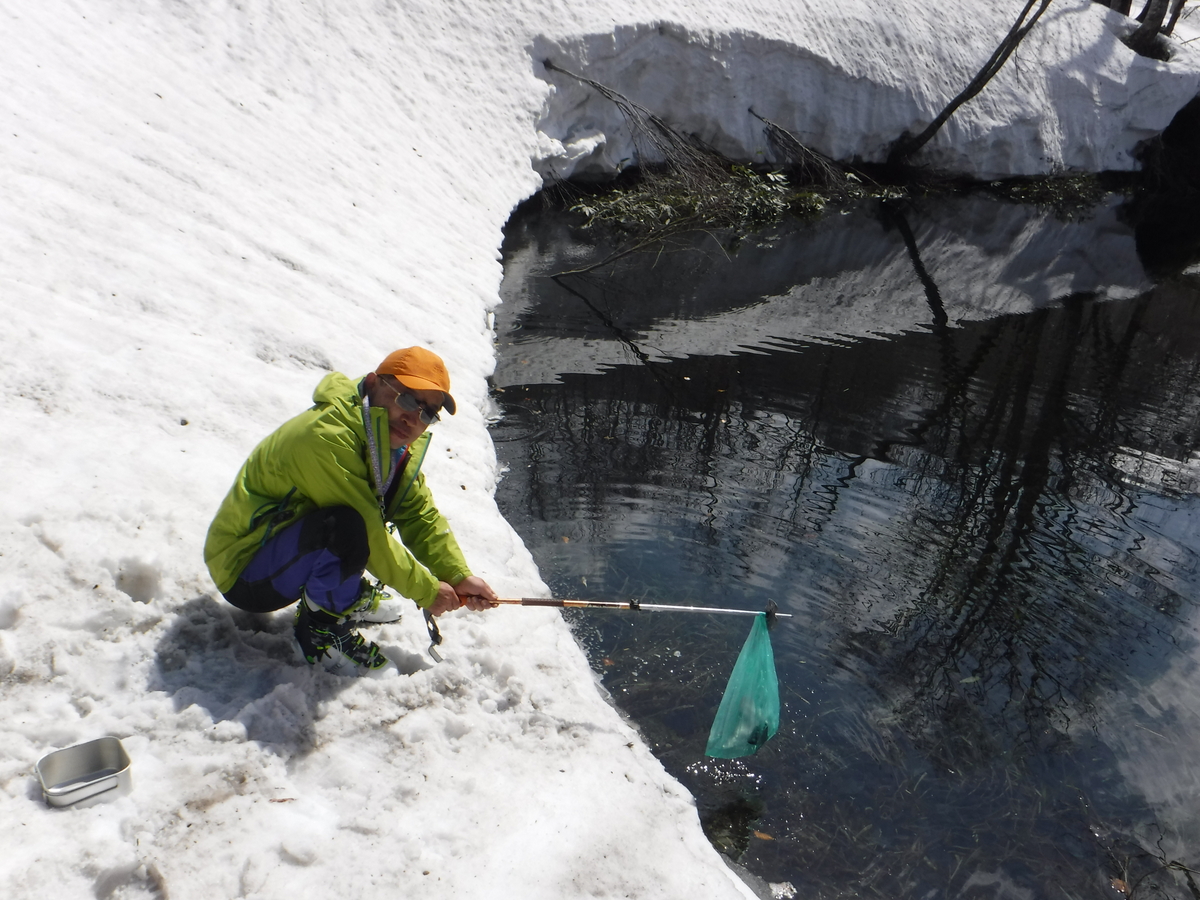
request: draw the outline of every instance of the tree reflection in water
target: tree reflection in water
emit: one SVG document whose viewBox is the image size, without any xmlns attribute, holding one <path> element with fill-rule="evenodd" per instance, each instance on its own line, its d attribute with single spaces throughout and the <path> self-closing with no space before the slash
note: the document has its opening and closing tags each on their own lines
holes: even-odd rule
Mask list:
<svg viewBox="0 0 1200 900">
<path fill-rule="evenodd" d="M 951 326 L 945 307 L 960 302 L 963 277 L 938 285 L 903 214 L 885 211 L 881 241 L 912 266 L 932 324 L 886 337 L 804 339 L 779 335 L 750 352 L 662 359 L 645 335 L 668 301 L 640 319 L 629 288 L 636 270 L 559 280 L 546 304 L 527 302 L 519 331 L 502 354 L 518 357 L 559 322 L 570 337 L 614 341 L 628 346 L 630 363 L 544 385 L 511 380 L 498 396 L 505 416 L 494 434 L 509 470 L 497 497 L 557 594 L 760 605 L 770 596 L 798 617 L 773 633 L 785 706 L 784 730 L 759 755 L 743 762 L 704 760 L 704 738 L 743 631 L 739 624 L 686 617 L 576 616 L 571 622 L 616 701 L 642 728 L 661 759 L 696 794 L 713 843 L 756 873 L 821 896 L 1091 896 L 1123 887 L 1139 896 L 1200 897 L 1188 868 L 1200 866 L 1199 768 L 1187 754 L 1139 759 L 1123 735 L 1137 728 L 1171 743 L 1200 740 L 1200 686 L 1179 691 L 1196 664 L 1197 546 L 1190 527 L 1200 473 L 1191 456 L 1200 443 L 1200 292 L 1184 281 L 1120 301 L 1075 294 L 1048 308 Z M 546 313 L 574 299 L 570 316 Z"/>
</svg>

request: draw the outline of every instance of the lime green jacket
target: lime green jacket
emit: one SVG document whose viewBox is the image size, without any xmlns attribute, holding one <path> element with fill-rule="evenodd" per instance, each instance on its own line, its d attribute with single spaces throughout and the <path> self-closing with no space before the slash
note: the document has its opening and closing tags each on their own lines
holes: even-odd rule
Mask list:
<svg viewBox="0 0 1200 900">
<path fill-rule="evenodd" d="M 388 475 L 390 461 L 387 411 L 379 407 L 368 410 L 380 467 L 372 467 L 358 383 L 339 373 L 330 373 L 321 380 L 313 394 L 314 406 L 282 425 L 251 451 L 208 529 L 204 550 L 205 561 L 219 590 L 226 593 L 269 536 L 315 508 L 345 505 L 357 510 L 365 521 L 369 544 L 368 571 L 386 584 L 426 608 L 435 601 L 439 580 L 454 584 L 472 574 L 444 517 L 439 513 L 419 468 L 431 438 L 428 432 L 413 442 L 406 466 L 386 514 L 381 510 L 374 486 L 376 470 Z M 395 526 L 399 541 L 389 533 L 389 523 Z"/>
</svg>

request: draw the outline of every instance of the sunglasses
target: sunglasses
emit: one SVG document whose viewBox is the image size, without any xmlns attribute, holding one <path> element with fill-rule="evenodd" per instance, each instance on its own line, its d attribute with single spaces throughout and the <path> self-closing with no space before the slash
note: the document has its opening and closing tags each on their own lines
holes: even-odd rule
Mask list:
<svg viewBox="0 0 1200 900">
<path fill-rule="evenodd" d="M 406 412 L 419 411 L 419 419 L 426 427 L 440 421 L 438 410 L 420 402 L 413 394 L 399 389 L 385 381 L 384 383 L 396 393 L 394 401 L 398 408 Z"/>
</svg>

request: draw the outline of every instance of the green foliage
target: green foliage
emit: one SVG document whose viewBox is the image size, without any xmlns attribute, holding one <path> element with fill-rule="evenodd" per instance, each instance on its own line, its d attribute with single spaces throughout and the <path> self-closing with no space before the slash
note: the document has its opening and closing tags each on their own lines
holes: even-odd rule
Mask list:
<svg viewBox="0 0 1200 900">
<path fill-rule="evenodd" d="M 989 183 L 988 188 L 1006 199 L 1051 210 L 1060 218 L 1069 219 L 1085 214 L 1098 204 L 1107 193 L 1098 176 L 1089 174 L 1064 176 L 1050 176 L 1039 178 L 1017 178 Z"/>
<path fill-rule="evenodd" d="M 585 227 L 604 222 L 635 233 L 708 227 L 727 228 L 740 231 L 753 231 L 778 221 L 792 209 L 795 198 L 784 175 L 777 172 L 757 173 L 745 166 L 733 165 L 719 177 L 696 178 L 693 172 L 678 170 L 646 175 L 634 185 L 590 196 L 569 207 L 587 218 Z M 818 211 L 823 205 L 808 199 L 802 208 Z"/>
<path fill-rule="evenodd" d="M 641 239 L 656 240 L 691 230 L 708 228 L 728 230 L 743 235 L 759 231 L 790 215 L 803 219 L 820 216 L 830 204 L 851 203 L 870 198 L 894 200 L 909 196 L 904 186 L 881 185 L 846 172 L 838 182 L 818 185 L 803 179 L 797 186 L 781 171 L 757 172 L 748 166 L 731 163 L 715 171 L 678 168 L 640 173 L 635 182 L 597 190 L 573 202 L 568 209 L 585 216 L 584 228 L 605 224 Z"/>
<path fill-rule="evenodd" d="M 816 216 L 823 212 L 827 203 L 826 197 L 816 191 L 803 191 L 792 194 L 790 202 L 790 212 L 794 215 L 803 218 Z"/>
</svg>

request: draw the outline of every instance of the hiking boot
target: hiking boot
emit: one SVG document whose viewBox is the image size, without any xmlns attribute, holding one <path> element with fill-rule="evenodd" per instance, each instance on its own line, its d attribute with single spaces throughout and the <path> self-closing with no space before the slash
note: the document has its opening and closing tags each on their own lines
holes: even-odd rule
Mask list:
<svg viewBox="0 0 1200 900">
<path fill-rule="evenodd" d="M 327 670 L 340 674 L 355 674 L 380 670 L 390 662 L 375 643 L 369 643 L 351 627 L 353 623 L 346 617 L 340 617 L 318 606 L 303 595 L 298 606 L 294 629 L 296 641 L 306 661 L 314 665 L 321 660 Z"/>
<path fill-rule="evenodd" d="M 364 624 L 386 624 L 401 621 L 403 606 L 403 600 L 385 590 L 381 583 L 371 584 L 364 579 L 362 583 L 362 590 L 357 601 L 346 614 L 352 622 Z"/>
</svg>

